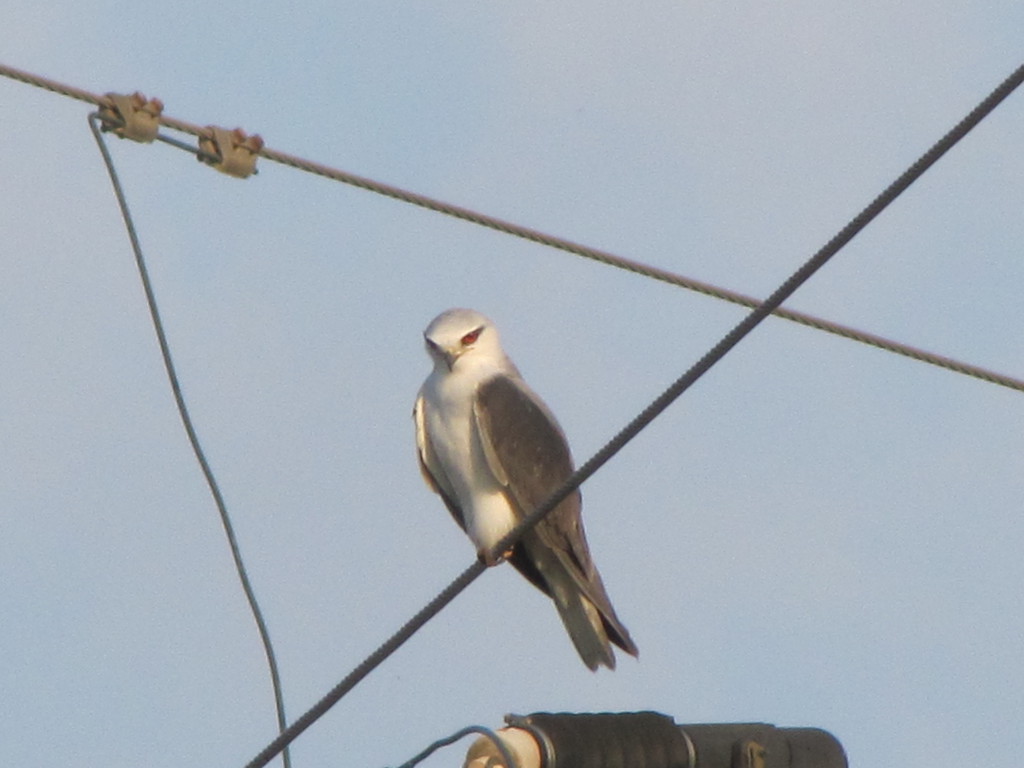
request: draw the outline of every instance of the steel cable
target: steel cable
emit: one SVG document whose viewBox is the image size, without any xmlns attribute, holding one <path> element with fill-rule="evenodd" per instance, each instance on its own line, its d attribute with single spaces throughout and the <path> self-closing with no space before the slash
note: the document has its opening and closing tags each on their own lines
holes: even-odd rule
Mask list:
<svg viewBox="0 0 1024 768">
<path fill-rule="evenodd" d="M 398 200 L 630 272 L 749 308 L 757 307 L 761 301 L 747 295 L 516 224 L 463 207 L 451 204 L 264 146 L 259 155 L 271 161 Z M 778 317 L 944 369 L 1018 391 L 1024 392 L 1024 380 L 912 346 L 805 313 L 779 307 L 771 313 Z M 105 97 L 1 64 L 0 74 L 25 83 L 100 106 L 109 104 Z M 197 136 L 210 136 L 209 130 L 201 126 L 161 114 L 160 123 L 177 131 Z M 158 140 L 199 155 L 198 149 L 161 135 Z"/>
<path fill-rule="evenodd" d="M 833 256 L 999 104 L 1024 80 L 1024 66 L 1021 66 L 861 211 L 827 243 L 727 334 L 709 351 L 564 482 L 546 501 L 522 520 L 492 549 L 495 556 L 507 551 L 574 490 L 598 470 L 791 295 Z M 478 560 L 466 570 L 311 709 L 290 726 L 248 763 L 245 768 L 261 768 L 331 707 L 482 573 L 486 569 Z"/>
</svg>

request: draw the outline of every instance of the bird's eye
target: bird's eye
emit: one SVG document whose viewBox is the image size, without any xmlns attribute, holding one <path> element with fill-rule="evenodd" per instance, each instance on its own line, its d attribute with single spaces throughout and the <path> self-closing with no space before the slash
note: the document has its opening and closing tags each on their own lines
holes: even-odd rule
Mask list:
<svg viewBox="0 0 1024 768">
<path fill-rule="evenodd" d="M 471 345 L 476 342 L 482 332 L 482 328 L 478 328 L 466 334 L 461 338 L 461 342 L 463 346 L 467 346 Z"/>
</svg>

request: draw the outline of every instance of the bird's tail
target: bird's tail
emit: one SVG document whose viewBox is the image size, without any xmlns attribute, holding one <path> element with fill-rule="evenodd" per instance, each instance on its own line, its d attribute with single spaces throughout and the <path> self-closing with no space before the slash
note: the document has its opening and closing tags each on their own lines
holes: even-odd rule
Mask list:
<svg viewBox="0 0 1024 768">
<path fill-rule="evenodd" d="M 582 566 L 565 552 L 554 550 L 547 546 L 533 547 L 525 569 L 522 557 L 516 564 L 532 582 L 551 597 L 562 621 L 574 645 L 585 664 L 593 671 L 601 664 L 613 670 L 617 666 L 611 644 L 634 656 L 638 656 L 638 650 L 627 630 L 618 618 L 604 588 L 600 575 L 589 559 Z"/>
<path fill-rule="evenodd" d="M 560 617 L 577 651 L 584 662 L 593 672 L 601 664 L 613 670 L 616 664 L 615 659 L 601 613 L 587 597 L 578 591 L 572 591 L 568 594 L 557 594 L 563 590 L 555 590 L 553 597 Z"/>
</svg>

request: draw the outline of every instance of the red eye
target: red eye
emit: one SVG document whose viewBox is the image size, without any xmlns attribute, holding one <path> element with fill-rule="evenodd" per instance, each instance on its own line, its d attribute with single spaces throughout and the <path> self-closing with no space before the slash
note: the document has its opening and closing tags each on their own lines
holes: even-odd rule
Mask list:
<svg viewBox="0 0 1024 768">
<path fill-rule="evenodd" d="M 463 346 L 468 346 L 476 342 L 482 331 L 482 327 L 468 333 L 461 338 L 461 342 Z"/>
</svg>

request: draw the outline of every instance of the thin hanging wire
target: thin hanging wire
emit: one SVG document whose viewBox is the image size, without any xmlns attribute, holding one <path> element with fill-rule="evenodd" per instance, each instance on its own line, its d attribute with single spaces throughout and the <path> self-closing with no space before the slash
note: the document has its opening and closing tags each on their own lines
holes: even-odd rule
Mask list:
<svg viewBox="0 0 1024 768">
<path fill-rule="evenodd" d="M 512 752 L 496 732 L 488 728 L 481 726 L 472 725 L 464 728 L 451 735 L 435 741 L 419 753 L 402 764 L 397 768 L 413 768 L 441 748 L 452 744 L 471 734 L 482 735 L 492 743 L 501 756 L 505 768 L 518 768 L 518 764 Z"/>
<path fill-rule="evenodd" d="M 89 124 L 108 171 L 131 244 L 164 365 L 178 411 L 189 441 L 217 508 L 229 545 L 238 576 L 258 629 L 270 671 L 279 731 L 283 731 L 287 725 L 280 676 L 269 632 L 250 581 L 224 499 L 197 435 L 182 392 L 142 251 L 125 196 L 111 156 L 99 126 L 99 115 L 93 112 L 89 117 Z M 284 768 L 291 768 L 290 752 L 286 747 L 282 752 Z"/>
</svg>

